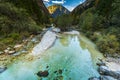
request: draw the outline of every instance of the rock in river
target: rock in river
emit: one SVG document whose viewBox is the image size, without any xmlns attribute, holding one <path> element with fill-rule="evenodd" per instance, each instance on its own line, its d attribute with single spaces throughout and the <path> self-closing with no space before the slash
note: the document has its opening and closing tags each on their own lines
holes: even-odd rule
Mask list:
<svg viewBox="0 0 120 80">
<path fill-rule="evenodd" d="M 100 80 L 118 80 L 110 76 L 102 76 L 101 75 Z"/>
<path fill-rule="evenodd" d="M 120 79 L 120 71 L 112 71 L 106 66 L 100 66 L 99 68 L 99 72 L 101 75 L 110 76 L 117 79 Z"/>
<path fill-rule="evenodd" d="M 50 74 L 49 73 L 46 69 L 45 71 L 40 71 L 36 74 L 40 77 L 46 77 Z"/>
<path fill-rule="evenodd" d="M 1 68 L 0 66 L 0 73 L 4 72 L 7 68 L 8 67 Z"/>
<path fill-rule="evenodd" d="M 100 80 L 100 79 L 96 77 L 92 77 L 87 80 Z"/>
</svg>

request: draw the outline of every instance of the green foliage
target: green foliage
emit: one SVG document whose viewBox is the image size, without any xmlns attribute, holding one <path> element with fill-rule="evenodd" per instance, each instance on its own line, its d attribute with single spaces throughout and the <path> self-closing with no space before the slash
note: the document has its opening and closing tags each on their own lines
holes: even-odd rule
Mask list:
<svg viewBox="0 0 120 80">
<path fill-rule="evenodd" d="M 42 27 L 38 25 L 37 25 L 36 21 L 31 17 L 34 17 L 29 14 L 27 9 L 19 7 L 17 7 L 13 4 L 9 2 L 3 2 L 1 3 L 0 4 L 0 46 L 7 45 L 11 44 L 18 43 L 23 39 L 27 37 L 31 34 L 35 34 L 42 29 Z"/>
<path fill-rule="evenodd" d="M 72 19 L 73 21 L 72 17 L 68 16 L 70 15 L 64 14 L 66 15 L 59 16 L 57 17 L 54 23 L 60 28 L 62 29 L 60 30 L 65 30 L 69 29 L 72 24 Z"/>
<path fill-rule="evenodd" d="M 111 18 L 109 18 L 109 23 L 107 22 L 107 18 L 103 17 L 106 16 L 101 14 L 101 15 L 98 14 L 96 9 L 94 7 L 92 8 L 87 10 L 80 15 L 79 22 L 79 27 L 82 33 L 83 32 L 84 32 L 86 36 L 90 38 L 91 40 L 95 42 L 99 50 L 106 55 L 109 56 L 119 57 L 118 55 L 120 55 L 120 22 L 119 24 L 120 20 L 120 17 L 118 12 L 120 11 L 119 8 L 115 8 L 114 12 L 110 13 L 114 16 L 111 16 Z M 117 53 L 117 56 L 116 55 Z"/>
<path fill-rule="evenodd" d="M 46 15 L 42 10 L 42 8 L 41 10 L 38 4 L 37 5 L 37 0 L 1 0 L 4 2 L 8 2 L 13 4 L 17 7 L 20 8 L 25 9 L 27 13 L 31 16 L 31 18 L 37 22 L 37 24 L 42 24 L 50 22 L 49 21 L 49 15 Z"/>
<path fill-rule="evenodd" d="M 107 34 L 109 35 L 102 35 L 102 37 L 98 39 L 97 43 L 96 43 L 99 49 L 102 53 L 112 55 L 112 56 L 116 53 L 118 53 L 120 45 L 116 36 L 117 35 L 111 35 Z"/>
<path fill-rule="evenodd" d="M 104 28 L 106 27 L 103 27 L 103 23 L 104 19 L 101 15 L 100 17 L 97 13 L 94 13 L 94 8 L 91 8 L 82 13 L 79 19 L 79 25 L 83 32 L 86 32 L 86 30 L 93 31 L 97 31 Z"/>
<path fill-rule="evenodd" d="M 99 0 L 96 8 L 97 8 L 99 14 L 103 15 L 104 17 L 109 18 L 110 17 L 113 10 L 113 6 L 112 5 L 115 0 Z"/>
<path fill-rule="evenodd" d="M 1 9 L 0 14 L 1 16 L 0 17 L 0 21 L 1 25 L 0 23 L 1 33 L 8 34 L 12 32 L 20 33 L 26 31 L 31 32 L 35 32 L 35 29 L 37 32 L 37 28 L 39 31 L 39 28 L 34 20 L 32 20 L 32 17 L 31 19 L 25 10 L 20 8 L 20 9 L 15 7 L 15 6 L 9 3 L 5 3 L 3 4 L 4 3 L 0 4 L 0 9 Z"/>
</svg>

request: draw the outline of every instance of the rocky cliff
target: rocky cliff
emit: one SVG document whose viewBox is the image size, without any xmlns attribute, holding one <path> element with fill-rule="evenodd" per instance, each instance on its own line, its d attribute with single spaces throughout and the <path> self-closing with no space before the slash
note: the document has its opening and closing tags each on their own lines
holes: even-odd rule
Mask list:
<svg viewBox="0 0 120 80">
<path fill-rule="evenodd" d="M 44 4 L 42 0 L 36 0 L 37 2 L 37 3 L 40 8 L 44 13 L 49 14 L 49 12 L 45 5 Z M 35 1 L 35 0 L 34 0 L 34 1 Z"/>
<path fill-rule="evenodd" d="M 63 6 L 61 5 L 53 5 L 48 7 L 49 13 L 50 13 L 52 17 L 56 17 L 64 14 L 69 14 L 71 12 Z"/>
<path fill-rule="evenodd" d="M 80 14 L 86 10 L 87 9 L 93 6 L 93 5 L 95 1 L 96 0 L 86 0 L 85 2 L 77 6 L 72 12 L 72 14 Z"/>
</svg>

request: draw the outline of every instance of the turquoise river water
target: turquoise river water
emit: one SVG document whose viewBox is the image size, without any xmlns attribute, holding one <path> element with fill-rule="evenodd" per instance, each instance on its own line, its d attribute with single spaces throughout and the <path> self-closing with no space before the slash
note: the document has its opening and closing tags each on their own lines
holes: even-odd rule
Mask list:
<svg viewBox="0 0 120 80">
<path fill-rule="evenodd" d="M 0 80 L 88 80 L 89 77 L 95 76 L 99 76 L 99 74 L 97 71 L 97 66 L 95 65 L 98 60 L 98 58 L 102 58 L 101 52 L 100 54 L 96 49 L 94 44 L 86 38 L 85 37 L 81 35 L 82 36 L 72 35 L 65 35 L 60 38 L 60 39 L 58 38 L 52 47 L 43 53 L 42 54 L 41 53 L 39 58 L 36 58 L 32 60 L 26 60 L 26 58 L 19 59 L 13 63 L 9 65 L 7 70 L 0 74 Z M 40 71 L 43 71 L 46 70 L 50 73 L 49 74 L 47 77 L 38 77 L 36 73 Z M 58 73 L 56 72 L 60 70 L 62 70 L 62 73 Z"/>
</svg>

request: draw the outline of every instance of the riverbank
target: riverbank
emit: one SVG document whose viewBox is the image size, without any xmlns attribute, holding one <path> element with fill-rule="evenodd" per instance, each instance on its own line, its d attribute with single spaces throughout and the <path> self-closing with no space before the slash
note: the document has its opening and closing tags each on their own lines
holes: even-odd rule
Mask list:
<svg viewBox="0 0 120 80">
<path fill-rule="evenodd" d="M 8 65 L 15 61 L 19 59 L 19 58 L 25 56 L 23 57 L 27 59 L 25 60 L 31 60 L 34 58 L 32 57 L 40 54 L 38 53 L 43 53 L 45 51 L 53 45 L 58 36 L 56 33 L 58 32 L 57 29 L 57 28 L 52 29 L 54 30 L 49 30 L 43 34 L 42 33 L 38 35 L 34 36 L 32 35 L 21 43 L 22 44 L 17 44 L 12 47 L 10 47 L 8 46 L 5 50 L 1 51 L 0 58 L 0 68 L 3 69 L 5 69 L 3 68 L 8 66 L 6 65 Z M 41 36 L 42 35 L 44 36 Z"/>
<path fill-rule="evenodd" d="M 36 45 L 33 49 L 31 53 L 31 54 L 36 56 L 37 55 L 41 54 L 42 53 L 52 46 L 57 38 L 57 36 L 55 32 L 51 31 L 47 31 L 43 36 L 39 44 Z"/>
<path fill-rule="evenodd" d="M 9 65 L 10 64 L 14 62 L 19 59 L 19 58 L 24 56 L 28 54 L 29 52 L 30 54 L 31 49 L 40 41 L 41 37 L 40 35 L 34 36 L 33 35 L 31 36 L 25 40 L 20 44 L 17 44 L 12 47 L 9 47 L 9 45 L 6 49 L 2 51 L 0 51 L 4 53 L 0 54 L 0 68 L 4 68 L 3 69 Z M 6 51 L 8 52 L 3 52 Z M 14 53 L 9 53 L 12 52 Z"/>
<path fill-rule="evenodd" d="M 100 73 L 100 77 L 92 77 L 88 79 L 91 80 L 120 80 L 120 59 L 110 58 L 111 57 L 107 58 L 104 60 L 100 59 L 100 62 L 96 64 L 100 67 L 98 67 L 98 72 Z"/>
</svg>

